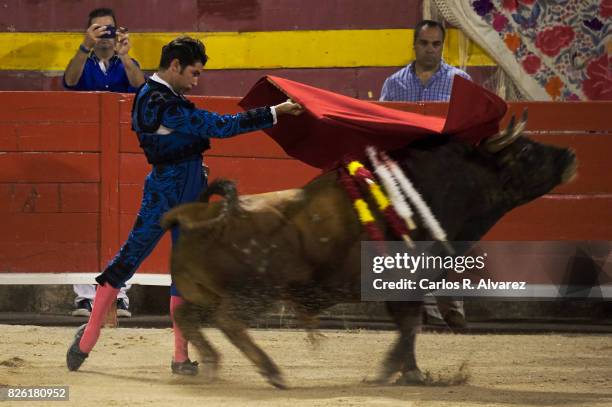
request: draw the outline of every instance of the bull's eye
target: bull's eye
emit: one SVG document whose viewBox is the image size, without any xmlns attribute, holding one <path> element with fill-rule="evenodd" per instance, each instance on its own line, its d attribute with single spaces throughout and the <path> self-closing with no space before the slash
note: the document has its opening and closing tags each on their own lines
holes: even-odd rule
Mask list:
<svg viewBox="0 0 612 407">
<path fill-rule="evenodd" d="M 526 145 L 521 151 L 521 159 L 527 166 L 531 167 L 537 164 L 540 160 L 537 153 L 536 149 L 531 145 Z"/>
<path fill-rule="evenodd" d="M 532 152 L 533 148 L 530 144 L 526 144 L 528 145 L 523 146 L 517 155 L 519 158 L 526 159 L 524 158 L 528 159 L 532 156 L 533 156 Z"/>
</svg>

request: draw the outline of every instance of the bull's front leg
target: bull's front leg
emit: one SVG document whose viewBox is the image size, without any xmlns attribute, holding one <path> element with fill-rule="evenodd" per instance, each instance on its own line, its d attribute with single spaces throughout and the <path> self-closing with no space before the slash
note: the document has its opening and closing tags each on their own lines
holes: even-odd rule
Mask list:
<svg viewBox="0 0 612 407">
<path fill-rule="evenodd" d="M 201 361 L 203 365 L 203 376 L 208 380 L 215 380 L 220 362 L 220 357 L 218 353 L 208 341 L 201 332 L 200 327 L 200 314 L 201 308 L 189 302 L 184 302 L 174 311 L 174 319 L 179 328 L 187 341 L 195 346 L 199 353 Z"/>
<path fill-rule="evenodd" d="M 264 351 L 256 345 L 248 334 L 246 326 L 236 318 L 231 317 L 229 313 L 219 312 L 216 319 L 216 325 L 239 350 L 258 367 L 260 373 L 266 378 L 269 383 L 278 388 L 283 389 L 288 388 L 278 367 Z"/>
<path fill-rule="evenodd" d="M 388 383 L 395 374 L 402 373 L 396 382 L 396 384 L 424 384 L 424 377 L 417 365 L 415 350 L 416 334 L 421 324 L 422 302 L 386 302 L 387 310 L 399 329 L 399 338 L 392 348 L 388 353 L 383 365 L 381 373 L 377 381 L 383 383 Z"/>
</svg>

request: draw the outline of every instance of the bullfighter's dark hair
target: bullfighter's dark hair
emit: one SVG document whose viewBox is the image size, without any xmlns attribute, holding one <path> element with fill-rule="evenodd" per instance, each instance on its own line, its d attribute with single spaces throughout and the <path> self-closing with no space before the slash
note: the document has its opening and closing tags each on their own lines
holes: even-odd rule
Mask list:
<svg viewBox="0 0 612 407">
<path fill-rule="evenodd" d="M 200 62 L 205 65 L 208 59 L 206 54 L 205 45 L 198 39 L 187 36 L 182 36 L 173 40 L 162 48 L 162 52 L 159 67 L 160 70 L 164 70 L 169 68 L 171 63 L 174 59 L 178 59 L 181 67 L 181 71 L 188 66 Z"/>
<path fill-rule="evenodd" d="M 113 18 L 114 25 L 116 26 L 117 24 L 115 15 L 113 10 L 109 8 L 96 8 L 89 13 L 88 17 L 88 21 L 87 28 L 91 26 L 93 18 L 109 16 Z"/>
<path fill-rule="evenodd" d="M 422 28 L 426 27 L 430 28 L 437 27 L 442 33 L 442 42 L 444 42 L 445 36 L 445 29 L 443 25 L 439 22 L 432 20 L 422 20 L 415 26 L 413 40 L 413 44 L 414 42 L 415 44 L 418 39 L 419 34 Z"/>
</svg>

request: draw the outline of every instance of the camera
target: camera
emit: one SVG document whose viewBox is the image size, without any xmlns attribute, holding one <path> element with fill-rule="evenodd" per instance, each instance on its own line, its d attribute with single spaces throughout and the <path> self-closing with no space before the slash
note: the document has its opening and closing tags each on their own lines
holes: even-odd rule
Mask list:
<svg viewBox="0 0 612 407">
<path fill-rule="evenodd" d="M 115 26 L 109 26 L 111 25 L 107 26 L 105 31 L 108 31 L 108 33 L 102 35 L 98 37 L 102 39 L 107 38 L 115 38 L 117 29 Z"/>
</svg>

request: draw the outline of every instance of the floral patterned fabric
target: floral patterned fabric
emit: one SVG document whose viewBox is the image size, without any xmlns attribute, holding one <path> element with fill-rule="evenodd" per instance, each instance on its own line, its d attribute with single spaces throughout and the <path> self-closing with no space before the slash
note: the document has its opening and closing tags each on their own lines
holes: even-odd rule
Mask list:
<svg viewBox="0 0 612 407">
<path fill-rule="evenodd" d="M 610 29 L 612 18 L 612 0 L 447 0 L 445 5 L 473 40 L 487 42 L 486 48 L 496 60 L 510 75 L 524 94 L 532 100 L 612 100 L 612 36 Z"/>
</svg>

